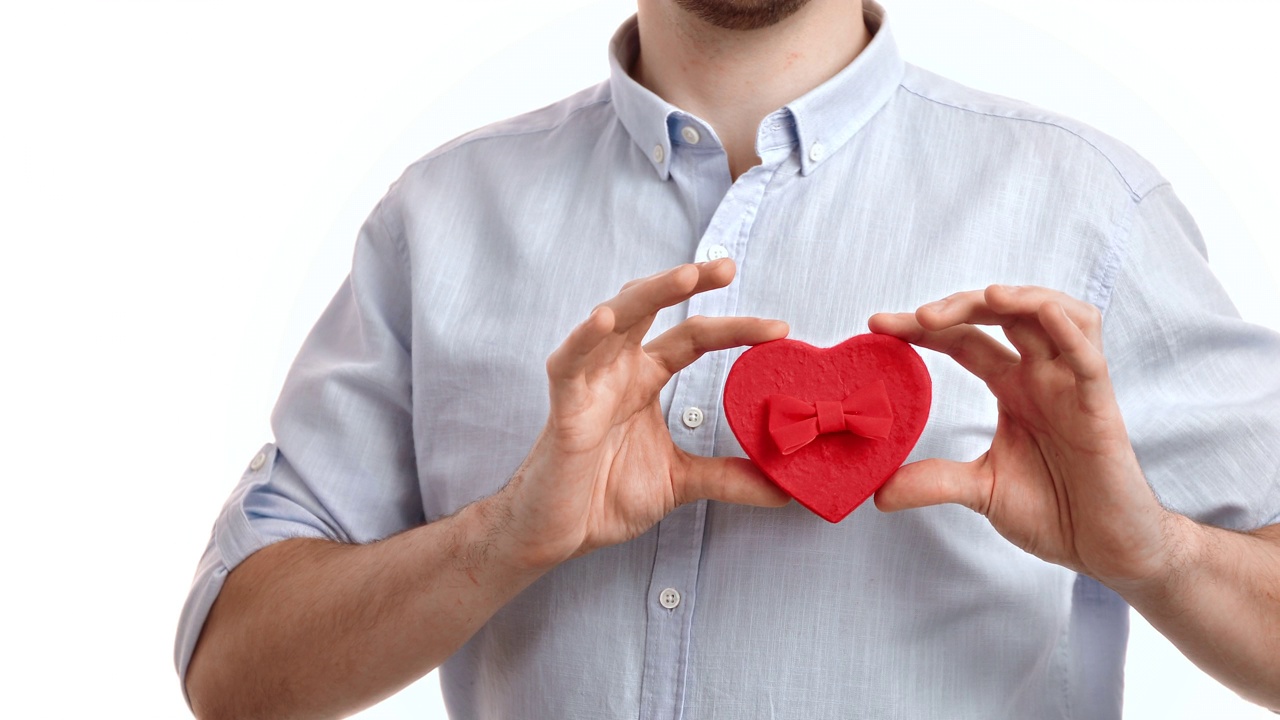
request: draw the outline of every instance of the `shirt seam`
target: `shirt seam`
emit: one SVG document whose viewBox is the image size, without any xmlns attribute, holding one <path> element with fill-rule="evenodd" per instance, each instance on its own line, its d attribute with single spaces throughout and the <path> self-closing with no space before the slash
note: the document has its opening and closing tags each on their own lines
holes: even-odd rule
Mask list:
<svg viewBox="0 0 1280 720">
<path fill-rule="evenodd" d="M 1098 288 L 1094 297 L 1088 299 L 1105 317 L 1110 307 L 1122 270 L 1127 264 L 1132 237 L 1134 221 L 1143 202 L 1159 189 L 1171 187 L 1171 183 L 1166 181 L 1155 186 L 1140 198 L 1130 204 L 1120 221 L 1116 223 L 1115 239 L 1108 248 L 1097 277 Z"/>
<path fill-rule="evenodd" d="M 904 82 L 898 85 L 905 91 L 926 101 L 945 107 L 982 116 L 1048 126 L 1061 130 L 1081 140 L 1101 156 L 1113 169 L 1125 187 L 1133 201 L 1140 202 L 1155 189 L 1169 183 L 1165 181 L 1150 188 L 1144 193 L 1139 193 L 1126 175 L 1108 153 L 1079 131 L 1058 122 L 1046 119 L 1032 118 L 975 109 L 929 96 L 908 86 Z"/>
<path fill-rule="evenodd" d="M 228 572 L 233 570 L 250 555 L 271 543 L 266 541 L 245 512 L 244 501 L 249 494 L 261 488 L 264 483 L 261 478 L 255 478 L 238 497 L 229 503 L 228 512 L 221 514 L 215 522 L 213 535 L 220 562 Z M 274 465 L 276 449 L 270 445 L 271 449 L 266 462 Z M 257 474 L 262 470 L 252 472 Z"/>
<path fill-rule="evenodd" d="M 483 140 L 511 138 L 555 131 L 571 121 L 581 111 L 612 103 L 612 97 L 610 96 L 582 104 L 569 110 L 564 117 L 549 125 L 538 127 L 506 130 L 488 129 L 483 128 L 466 134 L 446 143 L 425 155 L 412 164 L 416 166 Z M 511 120 L 497 122 L 499 126 Z"/>
<path fill-rule="evenodd" d="M 401 261 L 401 265 L 404 270 L 404 282 L 408 288 L 413 286 L 413 266 L 410 262 L 410 255 L 408 255 L 408 242 L 403 233 L 393 232 L 387 225 L 387 221 L 381 212 L 381 203 L 380 201 L 377 215 L 379 228 L 383 232 L 383 236 L 388 238 L 396 248 L 396 253 Z M 413 332 L 412 323 L 413 310 L 410 306 L 410 324 L 408 340 L 412 343 L 412 336 Z M 410 291 L 410 303 L 412 306 L 412 291 Z"/>
<path fill-rule="evenodd" d="M 1078 577 L 1078 573 L 1070 573 L 1072 579 L 1069 585 L 1066 619 L 1059 637 L 1058 653 L 1060 664 L 1059 670 L 1062 674 L 1061 683 L 1063 718 L 1067 720 L 1074 717 L 1073 706 L 1074 675 L 1072 671 L 1075 660 L 1074 655 L 1071 651 L 1071 640 L 1075 587 Z"/>
<path fill-rule="evenodd" d="M 390 240 L 395 247 L 403 268 L 407 269 L 406 279 L 411 287 L 412 271 L 405 233 L 393 233 L 386 224 L 384 216 L 384 202 L 380 201 L 374 210 L 373 216 L 384 237 Z"/>
</svg>

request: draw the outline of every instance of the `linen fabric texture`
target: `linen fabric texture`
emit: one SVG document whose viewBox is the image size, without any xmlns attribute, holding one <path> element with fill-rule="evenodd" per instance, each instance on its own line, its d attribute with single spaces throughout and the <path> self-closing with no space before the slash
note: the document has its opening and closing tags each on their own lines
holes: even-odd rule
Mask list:
<svg viewBox="0 0 1280 720">
<path fill-rule="evenodd" d="M 370 215 L 356 241 L 352 270 L 300 350 L 272 417 L 274 438 L 259 469 L 246 471 L 218 517 L 181 618 L 174 659 L 182 677 L 207 614 L 229 571 L 267 544 L 299 536 L 362 544 L 438 519 L 502 487 L 532 445 L 548 414 L 545 359 L 577 323 L 630 279 L 726 253 L 738 263 L 735 282 L 659 314 L 653 335 L 694 314 L 785 318 L 795 339 L 826 347 L 866 330 L 866 318 L 994 283 L 1047 286 L 1088 301 L 1104 312 L 1105 349 L 1126 422 L 1147 479 L 1164 505 L 1206 523 L 1244 531 L 1276 522 L 1280 507 L 1276 443 L 1280 433 L 1280 336 L 1242 321 L 1207 266 L 1203 239 L 1167 181 L 1129 148 L 1081 124 L 1024 104 L 974 91 L 902 62 L 880 7 L 867 4 L 874 39 L 854 62 L 831 80 L 764 119 L 755 145 L 763 162 L 732 182 L 723 148 L 711 126 L 639 87 L 624 71 L 639 49 L 634 18 L 620 28 L 611 45 L 609 80 L 554 105 L 462 136 L 411 165 Z M 702 502 L 683 506 L 639 539 L 563 563 L 500 610 L 440 671 L 444 699 L 454 718 L 973 718 L 1119 718 L 1128 608 L 1118 596 L 1088 578 L 1036 559 L 1006 542 L 979 514 L 949 505 L 883 515 L 868 502 L 835 526 L 795 504 L 772 510 Z M 995 402 L 981 383 L 945 356 L 924 351 L 935 389 L 929 422 L 911 458 L 973 459 L 988 448 L 996 422 Z M 676 445 L 700 455 L 742 455 L 721 413 L 722 387 L 738 350 L 708 354 L 672 380 L 660 397 Z M 691 430 L 679 418 L 690 406 L 702 409 L 706 420 Z M 658 600 L 667 588 L 680 594 L 671 610 Z"/>
</svg>

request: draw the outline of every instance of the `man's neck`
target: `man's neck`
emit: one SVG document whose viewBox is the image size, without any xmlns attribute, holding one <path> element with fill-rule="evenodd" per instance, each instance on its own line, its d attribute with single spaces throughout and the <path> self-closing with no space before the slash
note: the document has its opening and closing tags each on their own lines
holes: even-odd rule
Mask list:
<svg viewBox="0 0 1280 720">
<path fill-rule="evenodd" d="M 871 40 L 862 16 L 862 0 L 811 0 L 794 14 L 769 27 L 752 30 L 733 30 L 717 27 L 684 10 L 673 0 L 639 0 L 638 16 L 641 51 L 631 72 L 635 79 L 658 96 L 710 123 L 725 146 L 733 179 L 760 162 L 754 147 L 758 125 L 764 117 L 824 82 L 849 64 Z"/>
</svg>

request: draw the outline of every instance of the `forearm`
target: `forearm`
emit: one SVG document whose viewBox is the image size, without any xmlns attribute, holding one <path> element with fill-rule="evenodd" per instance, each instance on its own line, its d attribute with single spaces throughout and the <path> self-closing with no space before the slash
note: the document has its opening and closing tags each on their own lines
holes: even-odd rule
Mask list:
<svg viewBox="0 0 1280 720">
<path fill-rule="evenodd" d="M 196 715 L 202 718 L 241 717 L 327 717 L 347 714 L 384 698 L 440 665 L 475 633 L 493 614 L 540 575 L 521 561 L 503 529 L 506 515 L 502 497 L 496 496 L 470 505 L 452 516 L 369 545 L 346 545 L 323 540 L 301 539 L 284 541 L 258 551 L 231 572 L 207 620 L 187 674 L 187 687 Z"/>
<path fill-rule="evenodd" d="M 1171 516 L 1169 572 L 1151 581 L 1117 589 L 1126 600 L 1198 666 L 1249 700 L 1274 710 L 1280 710 L 1280 587 L 1280 524 L 1251 533 L 1238 533 L 1200 525 L 1184 517 Z"/>
<path fill-rule="evenodd" d="M 705 353 L 780 339 L 788 333 L 786 323 L 746 317 L 691 318 L 640 345 L 659 310 L 681 304 L 698 293 L 726 287 L 735 275 L 732 260 L 685 265 L 630 283 L 576 327 L 547 361 L 551 406 L 546 427 L 512 480 L 497 494 L 468 506 L 455 515 L 367 546 L 352 546 L 312 540 L 285 541 L 259 551 L 231 572 L 212 608 L 187 671 L 185 687 L 200 717 L 322 717 L 346 714 L 381 699 L 438 666 L 472 636 L 493 614 L 550 568 L 571 557 L 630 540 L 649 530 L 678 504 L 706 499 L 779 508 L 790 499 L 746 459 L 694 457 L 674 446 L 659 400 L 661 389 L 676 374 Z"/>
</svg>

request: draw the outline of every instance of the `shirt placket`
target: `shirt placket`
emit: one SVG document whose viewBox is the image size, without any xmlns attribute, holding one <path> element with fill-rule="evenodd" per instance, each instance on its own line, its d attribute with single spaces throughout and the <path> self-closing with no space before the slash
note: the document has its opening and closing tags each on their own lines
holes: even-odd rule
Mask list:
<svg viewBox="0 0 1280 720">
<path fill-rule="evenodd" d="M 640 718 L 682 720 L 698 571 L 702 553 L 707 501 L 700 501 L 682 506 L 668 515 L 658 526 L 655 562 L 647 594 L 647 634 Z M 708 211 L 715 210 L 691 258 L 697 263 L 729 256 L 737 262 L 739 277 L 747 268 L 747 242 L 766 190 L 791 148 L 784 141 L 791 128 L 771 116 L 761 125 L 760 148 L 773 148 L 762 154 L 763 164 L 752 168 L 731 185 L 718 205 L 698 203 Z M 668 415 L 668 426 L 675 444 L 689 453 L 712 456 L 721 419 L 721 397 L 728 366 L 728 353 L 718 352 L 704 356 L 677 375 Z M 736 315 L 741 284 L 735 281 L 727 287 L 695 296 L 687 304 L 687 314 L 714 317 Z M 714 174 L 703 172 L 700 185 L 691 185 L 686 189 L 704 197 L 719 192 Z M 677 158 L 673 158 L 673 174 L 686 183 L 699 183 L 694 165 L 676 168 Z M 693 135 L 684 130 L 685 140 Z M 725 163 L 722 152 L 717 162 Z"/>
</svg>

